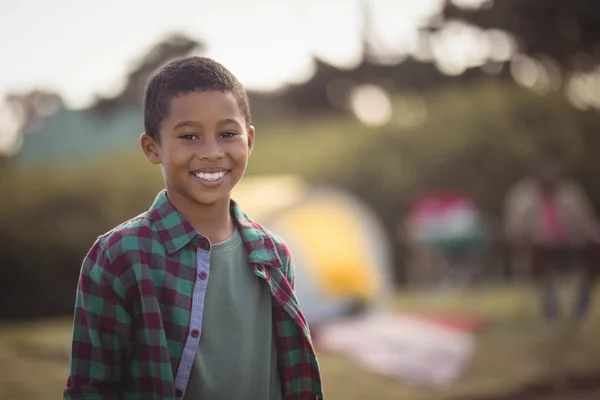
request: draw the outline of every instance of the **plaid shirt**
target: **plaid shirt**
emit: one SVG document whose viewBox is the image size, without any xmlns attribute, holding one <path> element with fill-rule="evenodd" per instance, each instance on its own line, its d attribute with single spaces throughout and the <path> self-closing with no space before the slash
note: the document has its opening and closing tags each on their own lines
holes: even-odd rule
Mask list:
<svg viewBox="0 0 600 400">
<path fill-rule="evenodd" d="M 199 338 L 199 331 L 192 326 L 192 314 L 202 311 L 193 309 L 195 284 L 198 276 L 196 256 L 196 248 L 208 249 L 210 245 L 171 204 L 163 190 L 157 197 L 149 211 L 121 225 L 97 239 L 83 262 L 76 295 L 71 362 L 64 399 L 176 400 L 182 397 L 188 382 L 191 364 Z M 284 399 L 323 399 L 319 369 L 308 327 L 293 290 L 294 268 L 289 250 L 283 241 L 246 216 L 232 200 L 230 209 L 248 252 L 249 261 L 256 276 L 266 281 L 274 299 L 272 309 L 279 367 Z"/>
</svg>

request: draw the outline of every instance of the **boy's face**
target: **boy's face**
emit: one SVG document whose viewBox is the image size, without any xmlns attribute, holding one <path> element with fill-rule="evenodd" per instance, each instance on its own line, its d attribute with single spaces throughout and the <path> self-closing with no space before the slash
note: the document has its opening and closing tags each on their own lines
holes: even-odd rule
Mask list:
<svg viewBox="0 0 600 400">
<path fill-rule="evenodd" d="M 228 92 L 206 91 L 208 92 L 192 92 L 171 99 L 169 115 L 161 122 L 159 133 L 160 137 L 159 144 L 144 133 L 141 138 L 141 145 L 147 157 L 152 163 L 161 164 L 169 198 L 178 205 L 210 205 L 223 201 L 228 201 L 230 193 L 245 172 L 249 155 L 252 150 L 254 138 L 254 127 L 247 129 L 246 121 L 233 94 Z"/>
</svg>

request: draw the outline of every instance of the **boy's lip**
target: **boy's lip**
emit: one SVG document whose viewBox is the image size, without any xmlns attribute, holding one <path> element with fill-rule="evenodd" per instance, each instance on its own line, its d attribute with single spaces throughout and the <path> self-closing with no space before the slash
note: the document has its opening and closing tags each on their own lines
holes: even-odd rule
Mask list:
<svg viewBox="0 0 600 400">
<path fill-rule="evenodd" d="M 191 171 L 193 174 L 202 173 L 210 173 L 225 172 L 229 172 L 230 170 L 225 168 L 219 167 L 205 167 L 207 168 L 202 168 Z"/>
</svg>

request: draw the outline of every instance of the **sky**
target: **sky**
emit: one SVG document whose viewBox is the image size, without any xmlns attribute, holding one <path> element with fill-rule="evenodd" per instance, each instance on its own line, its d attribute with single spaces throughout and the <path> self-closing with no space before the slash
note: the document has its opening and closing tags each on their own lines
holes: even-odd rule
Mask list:
<svg viewBox="0 0 600 400">
<path fill-rule="evenodd" d="M 351 66 L 358 61 L 361 54 L 360 39 L 362 25 L 361 0 L 170 0 L 166 1 L 146 0 L 0 0 L 0 95 L 0 99 L 8 92 L 44 88 L 59 91 L 70 108 L 83 108 L 90 104 L 96 94 L 110 95 L 118 92 L 131 63 L 167 34 L 178 32 L 206 41 L 207 55 L 224 64 L 250 89 L 267 90 L 277 88 L 287 83 L 300 82 L 311 76 L 313 54 L 337 66 Z M 411 51 L 418 27 L 422 21 L 439 10 L 443 0 L 369 0 L 375 36 L 384 49 L 394 47 Z M 0 129 L 0 148 L 7 143 L 8 121 Z M 5 119 L 7 112 L 0 107 L 0 120 Z M 469 2 L 481 0 L 460 0 Z"/>
<path fill-rule="evenodd" d="M 316 54 L 338 65 L 352 65 L 360 55 L 359 35 L 362 23 L 359 0 L 226 0 L 214 1 L 192 0 L 149 1 L 135 0 L 22 0 L 16 1 L 0 0 L 0 80 L 0 94 L 46 86 L 61 92 L 71 107 L 85 107 L 96 93 L 109 93 L 117 90 L 130 64 L 169 32 L 177 31 L 207 41 L 208 55 L 223 63 L 249 88 L 271 89 L 288 82 L 296 82 L 307 78 L 311 72 L 311 54 Z M 384 43 L 411 41 L 420 19 L 439 7 L 440 0 L 371 0 L 375 32 Z"/>
</svg>

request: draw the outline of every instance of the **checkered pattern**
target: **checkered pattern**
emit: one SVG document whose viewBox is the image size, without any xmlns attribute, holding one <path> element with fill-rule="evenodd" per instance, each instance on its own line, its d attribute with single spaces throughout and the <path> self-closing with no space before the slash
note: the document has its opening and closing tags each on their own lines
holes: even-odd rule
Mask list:
<svg viewBox="0 0 600 400">
<path fill-rule="evenodd" d="M 158 196 L 149 211 L 119 226 L 98 238 L 83 262 L 76 295 L 71 364 L 63 399 L 175 400 L 181 396 L 174 383 L 183 347 L 190 332 L 189 328 L 193 289 L 196 276 L 196 247 L 208 247 L 208 243 L 171 204 L 163 190 Z M 289 249 L 281 239 L 252 220 L 232 201 L 232 214 L 248 251 L 249 260 L 256 275 L 268 281 L 274 300 L 272 310 L 284 400 L 323 398 L 319 369 L 307 324 L 293 291 L 294 269 Z"/>
</svg>

